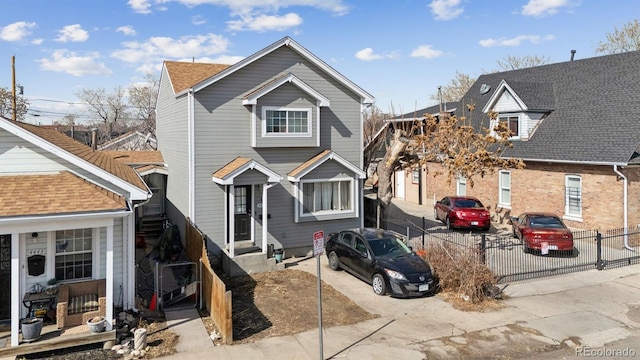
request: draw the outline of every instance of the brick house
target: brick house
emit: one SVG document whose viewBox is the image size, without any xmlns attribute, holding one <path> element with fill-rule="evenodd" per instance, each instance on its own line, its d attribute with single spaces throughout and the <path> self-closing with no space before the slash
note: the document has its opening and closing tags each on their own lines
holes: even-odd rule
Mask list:
<svg viewBox="0 0 640 360">
<path fill-rule="evenodd" d="M 498 121 L 507 121 L 514 135 L 512 139 L 513 147 L 505 152 L 504 156 L 524 159 L 526 169 L 497 170 L 493 175 L 474 178 L 474 187 L 469 186 L 463 178 L 455 179 L 449 183 L 446 178 L 430 176 L 438 170 L 438 164 L 429 164 L 428 168 L 395 173 L 394 196 L 424 205 L 430 212 L 433 202 L 447 195 L 464 194 L 476 196 L 491 209 L 494 222 L 507 222 L 508 216 L 527 211 L 550 211 L 562 216 L 569 227 L 588 229 L 606 229 L 638 226 L 640 221 L 640 51 L 624 53 L 564 62 L 480 76 L 463 98 L 460 103 L 476 105 L 472 113 L 464 106 L 459 106 L 454 114 L 471 119 L 478 130 L 481 122 L 488 123 L 488 112 L 494 110 L 499 114 Z M 412 116 L 401 116 L 407 121 Z"/>
</svg>

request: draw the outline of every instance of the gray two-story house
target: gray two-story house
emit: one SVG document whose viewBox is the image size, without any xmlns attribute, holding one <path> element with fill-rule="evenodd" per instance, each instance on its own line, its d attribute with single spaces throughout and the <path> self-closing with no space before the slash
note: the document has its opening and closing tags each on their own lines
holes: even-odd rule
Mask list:
<svg viewBox="0 0 640 360">
<path fill-rule="evenodd" d="M 371 95 L 289 37 L 285 37 L 232 66 L 226 65 L 167 61 L 163 64 L 157 108 L 157 142 L 168 166 L 166 211 L 170 221 L 183 230 L 187 218 L 208 237 L 207 248 L 212 253 L 221 255 L 232 268 L 246 272 L 269 270 L 275 262 L 269 255 L 269 249 L 283 249 L 286 255 L 308 255 L 313 247 L 313 234 L 318 231 L 329 232 L 362 226 L 362 183 L 364 178 L 362 148 L 363 108 L 374 102 Z"/>
</svg>

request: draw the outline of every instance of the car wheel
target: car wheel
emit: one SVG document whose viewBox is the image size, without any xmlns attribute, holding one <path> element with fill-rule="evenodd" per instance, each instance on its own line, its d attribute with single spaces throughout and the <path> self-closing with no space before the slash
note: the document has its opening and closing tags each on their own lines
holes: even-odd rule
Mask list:
<svg viewBox="0 0 640 360">
<path fill-rule="evenodd" d="M 452 230 L 453 228 L 450 221 L 449 217 L 447 216 L 445 220 L 446 227 L 448 230 Z"/>
<path fill-rule="evenodd" d="M 328 258 L 329 266 L 332 270 L 336 271 L 340 269 L 340 263 L 339 259 L 337 255 L 333 250 L 331 253 L 330 251 Z"/>
<path fill-rule="evenodd" d="M 512 228 L 512 234 L 514 238 L 518 238 L 515 228 Z"/>
<path fill-rule="evenodd" d="M 381 274 L 375 274 L 372 279 L 372 286 L 374 293 L 381 296 L 386 294 L 386 285 L 385 280 Z"/>
<path fill-rule="evenodd" d="M 486 232 L 490 230 L 490 226 L 486 226 L 488 227 L 484 227 L 483 226 L 482 231 Z"/>
</svg>

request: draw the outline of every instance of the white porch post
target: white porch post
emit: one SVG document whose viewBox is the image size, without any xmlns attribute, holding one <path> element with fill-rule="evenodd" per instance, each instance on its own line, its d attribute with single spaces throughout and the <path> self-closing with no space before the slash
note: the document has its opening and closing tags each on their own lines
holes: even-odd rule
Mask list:
<svg viewBox="0 0 640 360">
<path fill-rule="evenodd" d="M 113 264 L 113 223 L 106 227 L 107 232 L 106 261 L 106 301 L 107 299 L 106 318 L 107 323 L 106 326 L 106 330 L 108 331 L 112 330 L 113 326 L 113 306 L 114 302 L 113 293 L 113 281 L 114 277 Z"/>
<path fill-rule="evenodd" d="M 268 232 L 267 229 L 268 224 L 267 223 L 268 219 L 267 192 L 270 186 L 268 184 L 264 184 L 262 187 L 262 245 L 262 253 L 267 253 L 267 248 L 268 244 L 267 237 Z"/>
<path fill-rule="evenodd" d="M 19 286 L 20 276 L 19 277 L 20 271 L 19 267 L 20 263 L 19 250 L 19 233 L 12 233 L 11 236 L 11 311 L 11 346 L 19 346 L 19 334 L 21 302 L 22 293 Z"/>
<path fill-rule="evenodd" d="M 123 237 L 125 245 L 128 249 L 128 264 L 124 267 L 129 270 L 122 276 L 126 278 L 126 282 L 127 286 L 124 290 L 125 294 L 123 297 L 123 310 L 128 309 L 135 308 L 135 297 L 136 279 L 135 252 L 136 252 L 135 245 L 136 238 L 135 229 L 135 210 L 128 218 L 128 234 Z M 124 303 L 126 300 L 126 306 Z"/>
<path fill-rule="evenodd" d="M 235 243 L 234 245 L 235 239 L 235 189 L 234 185 L 229 185 L 228 190 L 228 203 L 229 213 L 228 211 L 229 217 L 229 227 L 228 231 L 229 235 L 229 253 L 231 258 L 235 258 Z"/>
</svg>

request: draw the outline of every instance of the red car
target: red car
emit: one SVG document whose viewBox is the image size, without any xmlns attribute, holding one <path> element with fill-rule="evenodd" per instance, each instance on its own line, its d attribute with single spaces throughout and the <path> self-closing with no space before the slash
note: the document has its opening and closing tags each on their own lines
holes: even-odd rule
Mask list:
<svg viewBox="0 0 640 360">
<path fill-rule="evenodd" d="M 550 251 L 557 251 L 572 252 L 574 247 L 572 233 L 558 216 L 552 213 L 524 213 L 517 217 L 511 217 L 512 230 L 514 237 L 518 238 L 522 241 L 524 253 L 529 253 L 533 250 L 542 250 L 545 248 Z"/>
<path fill-rule="evenodd" d="M 489 230 L 491 225 L 490 220 L 490 213 L 477 198 L 471 197 L 458 197 L 448 196 L 435 203 L 434 210 L 434 216 L 436 220 L 442 221 L 446 224 L 448 229 L 459 228 L 479 228 L 485 231 Z"/>
</svg>

